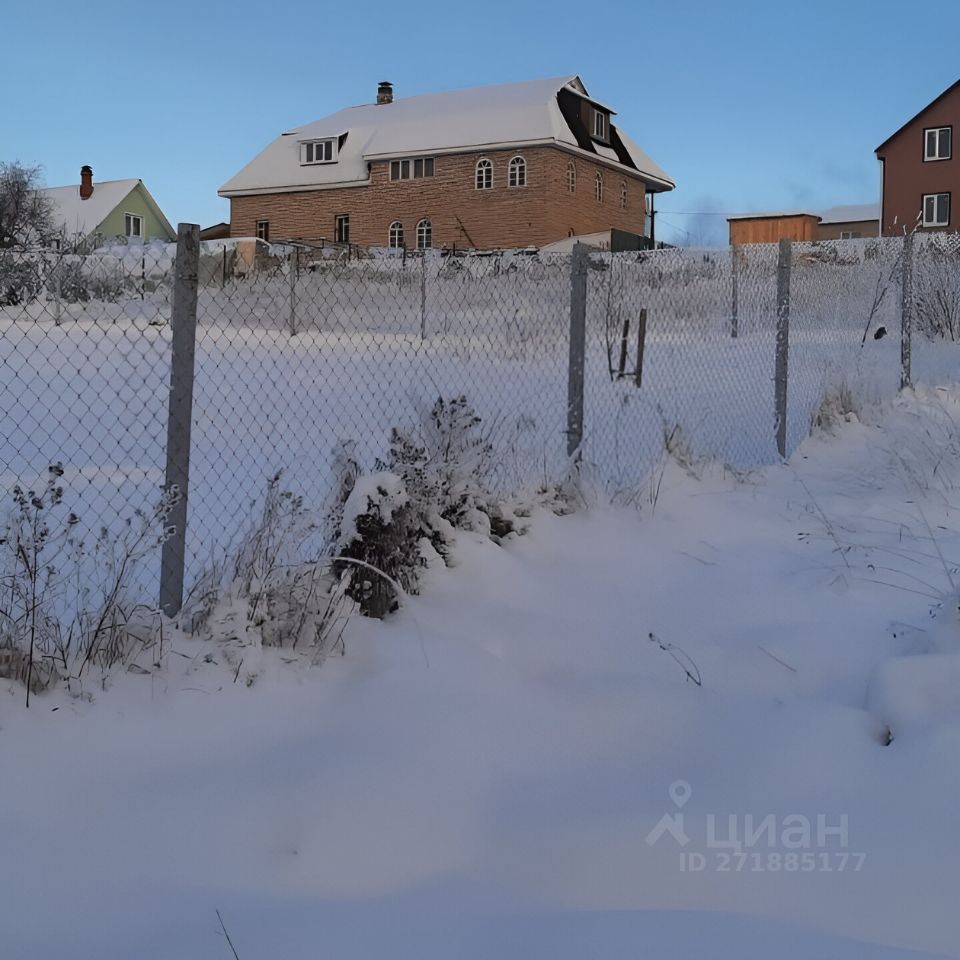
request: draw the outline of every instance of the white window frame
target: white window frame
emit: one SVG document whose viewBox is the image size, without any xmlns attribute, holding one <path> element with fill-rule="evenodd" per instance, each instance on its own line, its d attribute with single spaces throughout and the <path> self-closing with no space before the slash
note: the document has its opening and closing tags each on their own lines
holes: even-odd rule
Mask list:
<svg viewBox="0 0 960 960">
<path fill-rule="evenodd" d="M 392 222 L 389 226 L 388 231 L 388 247 L 392 249 L 401 249 L 405 246 L 404 239 L 404 230 L 402 222 L 397 220 Z"/>
<path fill-rule="evenodd" d="M 300 165 L 320 165 L 338 162 L 338 138 L 325 138 L 300 142 Z M 325 148 L 329 147 L 330 158 L 323 156 L 319 159 L 316 158 L 318 144 Z M 325 154 L 329 151 L 325 149 L 321 152 Z"/>
<path fill-rule="evenodd" d="M 604 185 L 602 173 L 598 171 L 595 177 L 595 198 L 598 203 L 602 203 L 603 199 Z"/>
<path fill-rule="evenodd" d="M 575 164 L 572 160 L 568 161 L 566 177 L 567 181 L 567 188 L 569 193 L 574 194 L 576 193 L 577 172 Z"/>
<path fill-rule="evenodd" d="M 508 166 L 508 188 L 523 188 L 527 186 L 527 163 L 524 157 L 520 155 L 516 155 L 510 159 Z"/>
<path fill-rule="evenodd" d="M 593 135 L 595 139 L 607 140 L 607 119 L 606 114 L 598 110 L 594 110 L 594 130 Z"/>
<path fill-rule="evenodd" d="M 494 185 L 493 178 L 493 165 L 492 161 L 485 157 L 478 160 L 475 167 L 475 190 L 492 190 Z"/>
<path fill-rule="evenodd" d="M 416 230 L 416 241 L 418 250 L 432 249 L 432 223 L 430 218 L 423 218 L 417 223 Z"/>
<path fill-rule="evenodd" d="M 144 218 L 142 215 L 128 212 L 124 212 L 124 220 L 125 236 L 129 238 L 144 239 Z M 128 226 L 128 218 L 132 226 L 132 222 L 135 221 L 139 224 L 139 232 L 135 233 L 131 232 Z"/>
<path fill-rule="evenodd" d="M 390 161 L 389 172 L 389 181 L 396 181 L 429 178 L 435 177 L 435 158 L 431 156 L 422 156 L 418 157 L 400 158 Z M 418 176 L 415 171 L 418 162 L 420 166 L 421 172 Z M 428 162 L 430 166 L 430 173 L 425 173 Z"/>
<path fill-rule="evenodd" d="M 334 234 L 335 238 L 335 242 L 349 244 L 350 224 L 350 218 L 349 214 L 339 214 L 335 216 L 335 229 Z M 345 231 L 341 231 L 342 226 L 345 226 Z M 343 238 L 343 232 L 346 234 L 346 239 Z"/>
<path fill-rule="evenodd" d="M 923 227 L 944 227 L 949 225 L 950 221 L 950 216 L 951 196 L 950 192 L 939 192 L 941 193 L 924 194 L 922 198 L 921 214 Z M 938 201 L 940 197 L 946 197 L 946 219 L 936 219 L 939 205 Z M 934 219 L 927 219 L 927 201 L 931 199 L 934 201 Z"/>
<path fill-rule="evenodd" d="M 952 158 L 952 126 L 937 127 L 925 128 L 923 132 L 924 138 L 924 162 L 933 162 L 937 161 L 948 160 Z M 934 154 L 929 152 L 929 134 L 935 134 L 936 144 Z M 948 146 L 946 153 L 941 154 L 941 147 L 944 132 L 947 134 Z"/>
<path fill-rule="evenodd" d="M 270 221 L 267 219 L 258 219 L 256 222 L 256 237 L 260 240 L 269 243 L 269 227 Z M 262 232 L 261 229 L 262 226 L 266 228 Z"/>
</svg>

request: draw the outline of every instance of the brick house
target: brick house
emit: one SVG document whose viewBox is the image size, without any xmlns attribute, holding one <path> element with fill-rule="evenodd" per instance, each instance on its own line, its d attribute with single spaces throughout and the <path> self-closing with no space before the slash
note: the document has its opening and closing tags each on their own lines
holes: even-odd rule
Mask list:
<svg viewBox="0 0 960 960">
<path fill-rule="evenodd" d="M 571 236 L 615 229 L 646 236 L 654 194 L 674 188 L 672 180 L 611 121 L 615 111 L 589 96 L 578 76 L 564 77 L 395 99 L 390 83 L 380 83 L 376 103 L 348 108 L 282 134 L 218 190 L 231 201 L 230 236 L 257 236 L 263 239 L 348 242 L 364 246 L 448 247 L 482 249 L 540 246 Z"/>
<path fill-rule="evenodd" d="M 955 125 L 960 124 L 960 80 L 942 93 L 894 133 L 875 150 L 882 165 L 881 228 L 882 235 L 901 235 L 916 229 L 956 232 L 960 223 L 952 204 L 954 196 L 960 197 L 960 161 L 953 156 L 952 135 Z"/>
</svg>

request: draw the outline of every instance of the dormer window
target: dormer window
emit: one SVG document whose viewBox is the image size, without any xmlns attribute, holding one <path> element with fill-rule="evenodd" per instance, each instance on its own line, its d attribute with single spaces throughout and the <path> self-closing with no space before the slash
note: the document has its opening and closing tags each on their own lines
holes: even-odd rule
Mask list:
<svg viewBox="0 0 960 960">
<path fill-rule="evenodd" d="M 301 165 L 307 165 L 336 162 L 338 149 L 338 139 L 323 139 L 325 140 L 307 141 L 300 143 L 301 159 Z"/>
<path fill-rule="evenodd" d="M 607 115 L 600 111 L 594 111 L 594 127 L 593 134 L 595 139 L 607 140 Z"/>
</svg>

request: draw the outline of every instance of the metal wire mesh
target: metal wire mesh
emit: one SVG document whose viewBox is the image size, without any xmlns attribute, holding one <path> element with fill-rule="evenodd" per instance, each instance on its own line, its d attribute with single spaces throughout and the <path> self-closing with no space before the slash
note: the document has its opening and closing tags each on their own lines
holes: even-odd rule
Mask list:
<svg viewBox="0 0 960 960">
<path fill-rule="evenodd" d="M 567 473 L 568 373 L 571 315 L 571 257 L 541 253 L 453 256 L 385 251 L 359 257 L 344 252 L 227 241 L 205 245 L 200 258 L 186 554 L 187 584 L 242 537 L 272 476 L 320 510 L 331 487 L 334 448 L 345 440 L 368 469 L 385 453 L 391 427 L 411 427 L 438 397 L 467 396 L 499 458 L 494 482 L 503 492 L 562 479 Z M 40 483 L 50 462 L 64 463 L 66 500 L 89 532 L 122 526 L 135 511 L 153 507 L 163 486 L 171 358 L 170 337 L 173 245 L 116 243 L 84 255 L 18 250 L 0 251 L 0 392 L 4 417 L 0 451 L 4 490 Z M 591 254 L 588 273 L 582 458 L 596 482 L 612 492 L 638 487 L 668 447 L 681 455 L 714 457 L 740 470 L 776 461 L 774 386 L 777 328 L 777 246 L 757 245 L 732 249 Z M 900 384 L 900 325 L 905 241 L 899 238 L 792 245 L 791 255 L 787 453 L 797 448 L 828 400 L 845 410 L 894 395 Z M 909 263 L 913 271 L 914 379 L 940 382 L 953 378 L 958 354 L 948 346 L 960 336 L 960 241 L 954 236 L 918 236 Z M 142 577 L 144 592 L 155 596 L 159 562 Z"/>
</svg>

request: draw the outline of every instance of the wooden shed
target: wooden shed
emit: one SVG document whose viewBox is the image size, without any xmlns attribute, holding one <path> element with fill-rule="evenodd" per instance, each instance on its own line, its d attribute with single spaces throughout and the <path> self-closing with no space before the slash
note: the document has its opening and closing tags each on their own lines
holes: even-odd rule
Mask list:
<svg viewBox="0 0 960 960">
<path fill-rule="evenodd" d="M 819 239 L 818 226 L 821 219 L 819 215 L 807 212 L 774 212 L 745 214 L 728 217 L 730 244 L 775 243 L 782 239 L 789 239 L 797 241 L 813 241 Z"/>
</svg>

